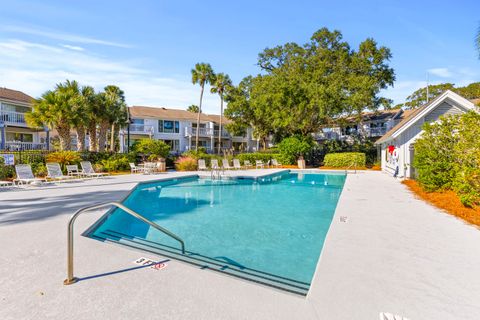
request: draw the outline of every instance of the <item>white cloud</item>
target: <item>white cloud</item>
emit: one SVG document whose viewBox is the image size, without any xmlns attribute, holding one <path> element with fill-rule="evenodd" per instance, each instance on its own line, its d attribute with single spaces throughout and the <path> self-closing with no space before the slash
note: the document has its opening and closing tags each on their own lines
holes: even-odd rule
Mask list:
<svg viewBox="0 0 480 320">
<path fill-rule="evenodd" d="M 0 41 L 0 86 L 19 90 L 35 97 L 39 96 L 45 91 L 53 88 L 56 83 L 69 79 L 77 80 L 83 85 L 91 85 L 98 90 L 109 84 L 117 85 L 124 90 L 128 104 L 184 109 L 191 104 L 198 104 L 200 90 L 199 86 L 192 85 L 189 78 L 191 74 L 186 74 L 184 78 L 173 78 L 153 73 L 142 66 L 129 61 L 123 61 L 101 57 L 86 51 L 81 51 L 18 40 Z M 209 88 L 205 88 L 203 107 L 204 111 L 210 113 L 219 113 L 219 97 L 209 93 Z"/>
<path fill-rule="evenodd" d="M 120 47 L 126 48 L 130 47 L 129 45 L 115 42 L 77 35 L 48 30 L 41 30 L 37 28 L 33 28 L 25 27 L 10 25 L 0 26 L 0 30 L 7 32 L 19 33 L 38 36 L 62 41 L 78 43 L 89 44 L 93 44 L 109 46 Z"/>
<path fill-rule="evenodd" d="M 86 50 L 84 48 L 79 46 L 75 46 L 64 44 L 61 45 L 61 46 L 68 49 L 76 51 L 82 51 Z"/>
<path fill-rule="evenodd" d="M 444 78 L 449 78 L 453 76 L 453 73 L 447 68 L 433 68 L 428 70 L 428 73 L 432 75 Z"/>
</svg>

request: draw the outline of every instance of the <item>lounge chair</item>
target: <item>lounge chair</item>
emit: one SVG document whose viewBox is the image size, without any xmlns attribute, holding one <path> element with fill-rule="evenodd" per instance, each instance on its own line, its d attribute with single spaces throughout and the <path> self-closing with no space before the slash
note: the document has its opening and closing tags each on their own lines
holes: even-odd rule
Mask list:
<svg viewBox="0 0 480 320">
<path fill-rule="evenodd" d="M 211 159 L 211 169 L 219 169 L 220 167 L 218 163 L 218 160 L 216 159 Z"/>
<path fill-rule="evenodd" d="M 81 178 L 84 176 L 83 172 L 79 170 L 78 165 L 66 165 L 67 173 L 68 176 L 74 177 Z"/>
<path fill-rule="evenodd" d="M 279 167 L 281 166 L 280 162 L 279 164 L 278 161 L 275 159 L 271 159 L 271 165 L 278 168 Z"/>
<path fill-rule="evenodd" d="M 256 166 L 257 170 L 259 168 L 265 168 L 265 165 L 262 160 L 256 160 Z"/>
<path fill-rule="evenodd" d="M 233 159 L 233 168 L 238 170 L 242 169 L 239 159 Z"/>
<path fill-rule="evenodd" d="M 63 181 L 70 180 L 74 177 L 64 175 L 59 164 L 60 163 L 48 163 L 46 164 L 48 175 L 47 173 L 46 179 L 48 180 L 59 181 Z"/>
<path fill-rule="evenodd" d="M 244 167 L 245 169 L 252 168 L 253 168 L 253 166 L 250 162 L 249 160 L 244 160 Z"/>
<path fill-rule="evenodd" d="M 82 168 L 83 174 L 87 177 L 103 177 L 107 175 L 106 173 L 99 173 L 95 172 L 92 166 L 91 162 L 87 161 L 83 161 L 80 163 Z"/>
<path fill-rule="evenodd" d="M 198 159 L 198 169 L 199 171 L 203 171 L 207 170 L 206 164 L 204 159 Z"/>
<path fill-rule="evenodd" d="M 222 166 L 224 170 L 228 170 L 235 169 L 232 166 L 231 167 L 228 159 L 222 159 Z"/>
<path fill-rule="evenodd" d="M 132 174 L 135 173 L 141 172 L 145 169 L 142 167 L 137 166 L 133 163 L 129 163 L 130 169 L 131 167 L 131 172 Z"/>
<path fill-rule="evenodd" d="M 20 164 L 15 166 L 16 175 L 16 179 L 13 180 L 18 184 L 40 183 L 42 183 L 46 182 L 46 178 L 38 178 L 34 177 L 31 167 L 31 165 L 27 164 Z"/>
<path fill-rule="evenodd" d="M 13 186 L 13 183 L 10 181 L 6 181 L 0 180 L 0 188 L 5 187 L 9 187 Z"/>
</svg>

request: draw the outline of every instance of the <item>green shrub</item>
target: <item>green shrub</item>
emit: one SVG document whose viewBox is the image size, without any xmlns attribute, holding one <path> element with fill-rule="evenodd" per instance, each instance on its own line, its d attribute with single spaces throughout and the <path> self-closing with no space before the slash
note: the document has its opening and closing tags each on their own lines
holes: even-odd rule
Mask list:
<svg viewBox="0 0 480 320">
<path fill-rule="evenodd" d="M 138 153 L 144 155 L 144 157 L 156 156 L 156 158 L 167 158 L 169 154 L 170 150 L 170 146 L 164 142 L 160 140 L 150 139 L 146 138 L 142 139 L 136 141 L 132 147 L 133 150 Z"/>
<path fill-rule="evenodd" d="M 103 166 L 103 170 L 108 172 L 119 171 L 123 171 L 130 170 L 129 162 L 133 162 L 125 155 L 121 156 L 121 157 L 117 156 L 106 160 L 102 160 L 100 164 Z"/>
<path fill-rule="evenodd" d="M 188 157 L 192 158 L 196 160 L 200 159 L 204 159 L 207 167 L 210 166 L 211 161 L 212 159 L 216 159 L 220 162 L 223 158 L 223 157 L 218 155 L 212 154 L 208 154 L 204 152 L 199 148 L 199 150 L 198 151 L 192 150 L 186 152 L 182 154 L 182 157 Z M 229 158 L 231 157 L 226 157 Z"/>
<path fill-rule="evenodd" d="M 365 167 L 366 163 L 366 157 L 364 153 L 350 152 L 345 152 L 341 153 L 330 153 L 326 155 L 324 161 L 324 165 L 328 167 L 348 167 L 354 165 L 358 167 Z"/>
<path fill-rule="evenodd" d="M 279 160 L 280 156 L 279 154 L 263 153 L 244 153 L 234 156 L 239 159 L 242 165 L 243 165 L 244 161 L 247 160 L 251 162 L 249 163 L 255 164 L 256 159 L 257 160 L 261 160 L 265 163 L 269 161 L 274 158 Z"/>
<path fill-rule="evenodd" d="M 295 136 L 293 137 L 289 137 L 282 140 L 278 145 L 278 150 L 280 154 L 280 159 L 279 159 L 282 164 L 291 165 L 295 164 L 300 156 L 305 156 L 311 151 L 313 147 L 313 143 L 311 139 L 307 139 L 301 138 Z"/>
<path fill-rule="evenodd" d="M 439 122 L 424 125 L 422 136 L 415 143 L 415 152 L 414 165 L 417 175 L 417 180 L 426 191 L 433 191 L 451 189 L 457 192 L 462 203 L 466 206 L 480 205 L 480 145 L 478 138 L 480 134 L 480 115 L 474 111 L 461 115 L 441 117 Z"/>
<path fill-rule="evenodd" d="M 175 164 L 176 170 L 181 171 L 196 171 L 197 169 L 197 159 L 187 156 L 182 156 L 177 159 L 177 160 Z"/>
<path fill-rule="evenodd" d="M 35 175 L 33 176 L 42 177 L 47 176 L 48 172 L 45 164 L 36 162 L 31 164 L 32 172 Z"/>
<path fill-rule="evenodd" d="M 0 180 L 8 179 L 9 178 L 13 178 L 15 174 L 14 166 L 9 166 L 5 165 L 3 157 L 0 157 Z"/>
</svg>

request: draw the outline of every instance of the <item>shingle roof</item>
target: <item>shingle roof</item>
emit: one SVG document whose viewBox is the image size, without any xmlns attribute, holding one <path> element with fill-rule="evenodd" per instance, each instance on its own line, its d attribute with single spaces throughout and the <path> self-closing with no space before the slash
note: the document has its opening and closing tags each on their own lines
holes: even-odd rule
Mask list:
<svg viewBox="0 0 480 320">
<path fill-rule="evenodd" d="M 389 138 L 398 130 L 405 125 L 408 121 L 414 117 L 423 110 L 430 104 L 427 104 L 419 108 L 412 110 L 404 110 L 401 116 L 401 121 L 390 130 L 383 136 L 376 141 L 375 144 L 379 144 L 386 141 Z"/>
<path fill-rule="evenodd" d="M 174 120 L 197 121 L 197 113 L 190 112 L 185 110 L 175 109 L 169 109 L 161 107 L 131 106 L 129 110 L 131 117 L 136 118 L 146 118 L 165 119 Z M 218 123 L 220 120 L 220 116 L 201 113 L 200 121 L 204 121 Z M 227 123 L 232 122 L 223 116 L 222 121 L 223 123 Z"/>
<path fill-rule="evenodd" d="M 8 100 L 21 102 L 26 103 L 31 103 L 35 99 L 34 98 L 20 91 L 0 87 L 0 99 L 4 99 Z"/>
<path fill-rule="evenodd" d="M 371 112 L 362 112 L 362 121 L 366 121 L 383 120 L 394 117 L 395 115 L 401 111 L 401 110 L 402 109 L 399 108 L 395 109 L 383 110 L 379 110 Z M 356 122 L 358 118 L 357 116 L 350 116 L 344 119 L 348 121 Z"/>
</svg>

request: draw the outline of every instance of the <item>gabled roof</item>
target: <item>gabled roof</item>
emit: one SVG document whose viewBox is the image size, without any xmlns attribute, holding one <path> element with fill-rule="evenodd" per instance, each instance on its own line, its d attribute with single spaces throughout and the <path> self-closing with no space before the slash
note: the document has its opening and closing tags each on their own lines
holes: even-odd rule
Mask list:
<svg viewBox="0 0 480 320">
<path fill-rule="evenodd" d="M 175 109 L 169 109 L 162 107 L 131 106 L 133 107 L 129 107 L 129 112 L 132 118 L 146 118 L 159 119 L 172 120 L 193 121 L 197 121 L 197 113 L 191 112 L 185 110 Z M 201 112 L 200 119 L 203 122 L 210 122 L 219 123 L 220 119 L 220 115 L 213 115 L 202 113 Z M 227 123 L 232 122 L 223 116 L 222 123 Z"/>
<path fill-rule="evenodd" d="M 13 102 L 32 103 L 34 99 L 34 98 L 20 91 L 0 87 L 0 99 L 2 99 L 9 100 Z"/>
<path fill-rule="evenodd" d="M 416 122 L 416 121 L 446 100 L 448 98 L 454 101 L 463 106 L 467 109 L 474 109 L 474 104 L 466 99 L 455 93 L 453 91 L 447 90 L 439 96 L 433 100 L 426 104 L 416 109 L 412 110 L 405 110 L 404 113 L 403 119 L 383 136 L 374 143 L 376 144 L 380 144 L 388 141 L 398 136 L 405 130 Z"/>
</svg>

